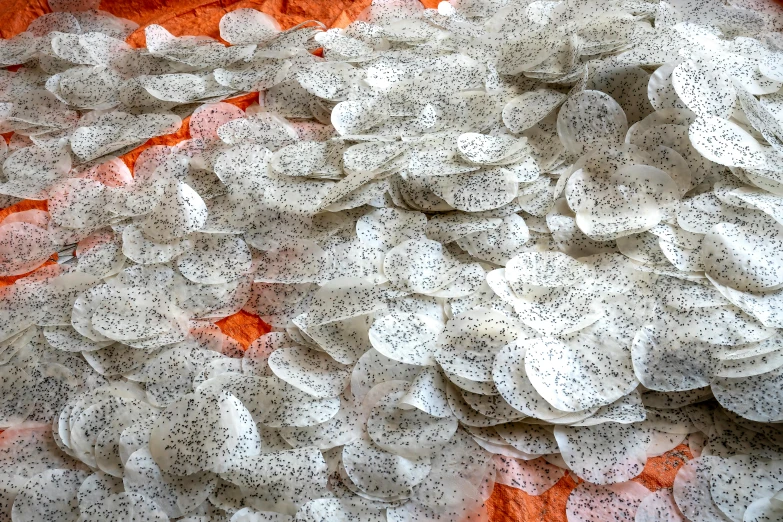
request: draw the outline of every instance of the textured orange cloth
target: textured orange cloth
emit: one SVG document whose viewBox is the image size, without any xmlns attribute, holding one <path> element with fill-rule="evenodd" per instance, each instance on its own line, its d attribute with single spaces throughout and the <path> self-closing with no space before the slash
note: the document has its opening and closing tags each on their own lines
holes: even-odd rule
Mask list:
<svg viewBox="0 0 783 522">
<path fill-rule="evenodd" d="M 144 46 L 144 25 L 160 24 L 175 35 L 205 35 L 219 39 L 218 23 L 223 14 L 236 9 L 250 7 L 274 16 L 285 29 L 308 20 L 318 20 L 332 27 L 346 27 L 372 0 L 102 0 L 100 8 L 115 15 L 135 21 L 141 27 L 128 38 L 128 42 L 137 47 Z M 578 478 L 567 474 L 550 490 L 537 497 L 507 486 L 497 484 L 487 504 L 491 522 L 566 522 L 565 506 L 570 492 L 579 482 Z M 649 459 L 643 473 L 633 480 L 652 490 L 671 487 L 677 470 L 692 456 L 684 444 L 662 456 Z M 29 23 L 39 16 L 50 11 L 46 0 L 0 0 L 0 36 L 8 38 L 23 31 Z M 271 329 L 257 317 L 244 311 L 217 322 L 223 332 L 239 341 L 245 348 L 255 339 Z M 172 145 L 189 137 L 187 118 L 177 133 L 152 139 L 122 158 L 131 169 L 141 150 L 153 145 Z M 46 203 L 25 201 L 0 211 L 0 221 L 10 213 L 35 208 L 46 209 Z M 227 101 L 243 109 L 257 99 L 257 94 L 250 94 Z M 421 0 L 426 7 L 436 7 L 439 0 Z M 0 278 L 0 286 L 12 283 L 17 278 Z"/>
</svg>

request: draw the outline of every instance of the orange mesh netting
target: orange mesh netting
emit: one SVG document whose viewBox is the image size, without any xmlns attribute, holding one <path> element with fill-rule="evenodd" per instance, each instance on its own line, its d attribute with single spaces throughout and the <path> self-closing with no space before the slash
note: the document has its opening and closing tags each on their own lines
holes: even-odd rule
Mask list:
<svg viewBox="0 0 783 522">
<path fill-rule="evenodd" d="M 144 46 L 144 25 L 159 24 L 175 35 L 205 35 L 219 39 L 218 23 L 225 13 L 240 8 L 253 8 L 274 16 L 284 29 L 308 20 L 318 20 L 332 27 L 345 27 L 369 4 L 371 0 L 102 0 L 100 8 L 115 15 L 135 21 L 141 27 L 127 39 L 130 44 L 137 47 Z M 487 503 L 490 522 L 566 522 L 565 506 L 570 492 L 579 482 L 578 478 L 567 474 L 550 490 L 539 496 L 532 496 L 508 486 L 496 485 L 492 496 Z M 652 490 L 671 487 L 677 470 L 692 456 L 686 445 L 681 445 L 662 456 L 649 459 L 643 473 L 633 480 Z M 50 11 L 46 0 L 1 0 L 0 5 L 0 36 L 8 38 L 23 31 L 34 19 Z M 244 312 L 240 312 L 217 323 L 223 332 L 234 338 L 246 348 L 255 339 L 270 330 L 257 316 Z M 171 145 L 190 137 L 187 118 L 177 133 L 154 138 L 122 158 L 131 169 L 141 150 L 153 145 Z M 46 202 L 24 201 L 0 211 L 0 221 L 10 213 L 32 209 L 46 209 Z M 226 101 L 244 109 L 257 99 L 257 94 L 250 94 Z M 10 284 L 21 276 L 0 279 L 0 286 Z M 425 7 L 437 7 L 438 0 L 422 0 Z"/>
</svg>

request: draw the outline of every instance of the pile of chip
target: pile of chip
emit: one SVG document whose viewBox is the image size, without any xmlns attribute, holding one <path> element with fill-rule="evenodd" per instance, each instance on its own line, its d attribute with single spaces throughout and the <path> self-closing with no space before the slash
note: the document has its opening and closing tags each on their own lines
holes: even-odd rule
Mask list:
<svg viewBox="0 0 783 522">
<path fill-rule="evenodd" d="M 568 473 L 579 479 L 567 502 L 568 521 L 758 522 L 783 519 L 783 85 L 783 10 L 770 0 L 452 0 L 427 10 L 416 0 L 377 0 L 346 29 L 327 29 L 316 21 L 283 31 L 271 16 L 252 9 L 235 9 L 220 20 L 220 39 L 173 35 L 157 24 L 145 27 L 146 48 L 133 48 L 124 41 L 137 25 L 98 10 L 98 0 L 48 0 L 52 9 L 0 48 L 0 90 L 0 130 L 13 136 L 0 142 L 2 206 L 24 199 L 47 200 L 49 209 L 17 212 L 0 221 L 0 276 L 23 276 L 0 288 L 0 473 L 0 522 L 481 521 L 496 481 L 539 496 Z M 673 488 L 652 492 L 635 481 L 647 461 L 685 443 L 693 457 L 677 473 Z M 259 316 L 273 329 L 245 349 L 214 323 L 243 310 Z M 189 140 L 144 148 L 130 170 L 121 156 L 153 137 L 175 132 L 188 116 Z M 259 101 L 243 110 L 223 100 L 255 91 Z"/>
</svg>

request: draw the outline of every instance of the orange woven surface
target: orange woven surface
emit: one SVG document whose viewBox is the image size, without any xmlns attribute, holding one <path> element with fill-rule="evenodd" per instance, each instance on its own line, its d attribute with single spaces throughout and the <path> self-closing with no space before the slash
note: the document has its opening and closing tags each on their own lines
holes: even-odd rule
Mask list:
<svg viewBox="0 0 783 522">
<path fill-rule="evenodd" d="M 141 27 L 128 38 L 128 42 L 137 47 L 144 46 L 144 25 L 160 24 L 175 35 L 205 35 L 219 39 L 218 23 L 225 13 L 236 9 L 250 7 L 274 16 L 285 29 L 308 20 L 318 20 L 332 27 L 345 27 L 369 4 L 371 0 L 102 0 L 100 8 L 115 15 L 135 21 Z M 497 484 L 487 504 L 490 522 L 566 522 L 566 502 L 571 491 L 579 482 L 578 478 L 567 474 L 550 490 L 537 497 L 507 486 Z M 692 456 L 687 446 L 681 445 L 662 456 L 649 459 L 643 473 L 633 480 L 652 490 L 671 487 L 677 470 Z M 0 0 L 0 36 L 8 38 L 23 31 L 32 20 L 50 11 L 46 0 Z M 246 348 L 252 341 L 271 329 L 256 316 L 243 311 L 217 322 L 223 332 L 235 339 Z M 185 119 L 180 130 L 176 133 L 151 139 L 140 147 L 122 157 L 130 169 L 141 151 L 152 145 L 172 145 L 189 138 L 188 119 Z M 32 209 L 46 210 L 46 202 L 24 201 L 0 211 L 0 222 L 10 213 Z M 257 94 L 250 94 L 226 101 L 244 109 L 257 99 Z M 11 284 L 21 276 L 0 278 L 0 286 Z M 426 7 L 437 7 L 438 0 L 421 0 Z"/>
</svg>

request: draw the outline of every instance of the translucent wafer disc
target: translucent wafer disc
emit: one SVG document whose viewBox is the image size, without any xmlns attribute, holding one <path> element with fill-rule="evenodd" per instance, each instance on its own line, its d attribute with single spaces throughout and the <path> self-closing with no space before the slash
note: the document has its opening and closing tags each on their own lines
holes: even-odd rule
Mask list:
<svg viewBox="0 0 783 522">
<path fill-rule="evenodd" d="M 563 344 L 551 338 L 540 338 L 526 342 L 525 368 L 530 381 L 539 393 L 555 407 L 565 411 L 581 411 L 591 407 L 610 403 L 636 388 L 637 382 L 633 374 L 630 353 L 623 345 L 606 339 L 598 345 L 596 337 L 585 336 Z"/>
<path fill-rule="evenodd" d="M 153 459 L 148 449 L 140 449 L 132 454 L 125 464 L 125 472 L 123 481 L 126 491 L 143 495 L 152 500 L 168 515 L 174 517 L 194 510 L 205 500 L 214 485 L 214 476 L 208 473 L 198 473 L 182 478 L 163 473 Z"/>
<path fill-rule="evenodd" d="M 606 486 L 596 485 L 586 482 L 581 484 L 573 491 L 569 497 L 566 509 L 569 520 L 584 522 L 615 518 L 621 520 L 634 520 L 637 516 L 639 507 L 651 492 L 636 482 L 628 482 Z"/>
<path fill-rule="evenodd" d="M 105 498 L 90 505 L 82 512 L 81 517 L 85 522 L 98 522 L 109 517 L 118 520 L 137 520 L 147 522 L 166 522 L 170 519 L 158 506 L 154 501 L 139 494 L 123 492 Z"/>
<path fill-rule="evenodd" d="M 711 115 L 705 115 L 697 119 L 689 128 L 688 135 L 694 148 L 707 159 L 723 165 L 752 168 L 764 168 L 767 163 L 765 150 L 755 138 L 737 125 L 727 120 Z"/>
<path fill-rule="evenodd" d="M 556 409 L 542 397 L 533 385 L 527 375 L 524 362 L 526 353 L 525 341 L 506 344 L 497 354 L 493 366 L 493 381 L 499 393 L 510 405 L 524 414 L 541 419 L 550 420 L 566 416 L 569 412 Z"/>
<path fill-rule="evenodd" d="M 164 472 L 186 475 L 206 470 L 223 471 L 235 460 L 258 454 L 260 441 L 256 426 L 247 410 L 238 399 L 226 392 L 215 395 L 195 392 L 184 396 L 170 405 L 159 417 L 150 435 L 150 450 L 152 457 Z M 215 437 L 214 427 L 223 425 L 231 427 L 231 434 L 227 437 Z M 198 446 L 182 443 L 196 436 L 205 442 Z M 223 457 L 224 452 L 232 456 L 232 460 L 228 460 Z"/>
<path fill-rule="evenodd" d="M 31 271 L 44 263 L 53 252 L 54 246 L 51 236 L 46 229 L 27 223 L 17 222 L 0 225 L 0 272 L 7 276 L 19 275 Z"/>
<path fill-rule="evenodd" d="M 557 426 L 554 432 L 562 455 L 570 469 L 594 484 L 615 484 L 624 482 L 640 474 L 647 459 L 646 448 L 650 441 L 650 436 L 647 430 L 638 426 L 613 423 L 606 423 L 588 427 L 579 427 Z M 623 445 L 616 445 L 618 440 L 623 440 Z M 584 447 L 590 447 L 590 452 L 584 452 Z"/>
<path fill-rule="evenodd" d="M 424 365 L 434 365 L 435 361 L 434 356 L 437 349 L 438 336 L 442 329 L 442 325 L 428 316 L 396 312 L 390 314 L 379 318 L 374 321 L 369 333 L 369 338 L 374 348 L 387 357 L 409 364 Z"/>
<path fill-rule="evenodd" d="M 235 236 L 213 234 L 197 236 L 194 241 L 194 248 L 178 258 L 177 267 L 186 278 L 196 283 L 213 284 L 225 283 L 236 279 L 250 269 L 252 261 L 249 249 L 243 240 Z"/>
<path fill-rule="evenodd" d="M 564 104 L 559 113 L 557 123 L 558 135 L 568 151 L 575 154 L 579 154 L 602 143 L 606 144 L 621 143 L 627 130 L 628 125 L 625 114 L 619 104 L 606 94 L 599 91 L 586 90 L 571 98 Z"/>
<path fill-rule="evenodd" d="M 15 498 L 11 512 L 11 518 L 15 521 L 28 521 L 44 519 L 51 520 L 68 520 L 74 510 L 78 509 L 78 493 L 81 482 L 86 478 L 87 473 L 83 471 L 57 469 L 47 471 L 32 477 Z"/>
<path fill-rule="evenodd" d="M 184 237 L 187 234 L 203 227 L 208 215 L 206 205 L 201 197 L 188 185 L 184 183 L 173 183 L 166 184 L 161 201 L 154 211 L 146 216 L 141 225 L 143 233 L 154 240 L 165 241 Z"/>
<path fill-rule="evenodd" d="M 425 478 L 430 469 L 429 458 L 409 459 L 380 450 L 375 444 L 369 441 L 359 440 L 344 447 L 342 457 L 346 472 L 351 481 L 369 495 L 382 498 L 395 497 L 409 493 L 411 488 Z M 390 459 L 396 465 L 390 466 L 382 464 Z M 379 474 L 378 470 L 389 470 L 385 473 Z"/>
<path fill-rule="evenodd" d="M 772 422 L 781 417 L 781 412 L 777 402 L 779 394 L 776 384 L 783 373 L 783 369 L 778 368 L 769 372 L 747 377 L 728 377 L 716 378 L 711 387 L 719 402 L 728 409 L 746 418 L 762 422 Z"/>
<path fill-rule="evenodd" d="M 479 381 L 492 381 L 492 369 L 496 354 L 506 345 L 516 339 L 525 337 L 527 333 L 523 325 L 515 321 L 507 315 L 493 310 L 477 309 L 452 318 L 439 339 L 440 348 L 436 357 L 440 365 L 447 371 L 470 380 Z"/>
<path fill-rule="evenodd" d="M 769 224 L 753 230 L 748 227 L 738 226 L 727 223 L 722 223 L 715 226 L 705 237 L 703 245 L 703 258 L 707 260 L 704 270 L 721 283 L 742 291 L 761 291 L 781 285 L 783 281 L 779 281 L 777 264 L 769 261 L 765 254 L 769 248 L 775 248 L 777 237 L 777 224 Z M 716 262 L 711 261 L 715 258 Z"/>
<path fill-rule="evenodd" d="M 503 121 L 506 126 L 511 132 L 519 133 L 531 127 L 543 119 L 558 106 L 565 101 L 566 96 L 559 92 L 552 90 L 542 89 L 523 94 L 510 100 L 505 106 L 502 113 Z"/>
<path fill-rule="evenodd" d="M 275 38 L 280 31 L 280 26 L 274 18 L 264 13 L 251 9 L 239 9 L 229 12 L 221 18 L 220 25 L 220 32 L 223 39 L 234 45 L 245 44 L 263 43 Z"/>
<path fill-rule="evenodd" d="M 698 115 L 703 116 L 711 115 L 724 118 L 730 114 L 731 108 L 736 98 L 736 93 L 728 78 L 701 60 L 686 60 L 673 69 L 671 81 L 676 93 L 686 106 Z"/>
<path fill-rule="evenodd" d="M 738 455 L 715 461 L 712 466 L 712 473 L 710 483 L 710 492 L 717 507 L 730 519 L 734 520 L 742 516 L 754 500 L 770 496 L 781 489 L 781 482 L 779 472 L 781 465 L 781 461 L 766 461 L 753 456 L 745 455 Z"/>
<path fill-rule="evenodd" d="M 562 505 L 569 521 L 776 521 L 783 502 L 781 471 L 783 276 L 779 260 L 783 245 L 783 45 L 779 10 L 767 0 L 509 2 L 505 0 L 455 0 L 424 6 L 417 0 L 376 0 L 331 20 L 293 22 L 247 2 L 225 8 L 210 35 L 181 34 L 167 22 L 143 26 L 101 10 L 97 0 L 50 0 L 49 10 L 0 47 L 0 209 L 0 303 L 0 441 L 0 520 L 247 522 L 485 520 L 499 504 L 491 497 L 495 481 L 538 497 L 562 490 L 565 469 L 576 479 Z M 675 478 L 672 490 L 643 488 L 663 460 Z"/>
<path fill-rule="evenodd" d="M 494 457 L 496 465 L 496 482 L 514 487 L 532 495 L 539 495 L 544 493 L 557 483 L 563 475 L 563 470 L 541 459 L 536 459 L 528 461 L 498 455 Z"/>
<path fill-rule="evenodd" d="M 348 369 L 336 362 L 324 353 L 303 347 L 293 347 L 277 349 L 269 356 L 268 363 L 272 372 L 283 380 L 307 393 L 320 398 L 336 397 L 341 393 L 347 384 L 350 375 Z"/>
</svg>

